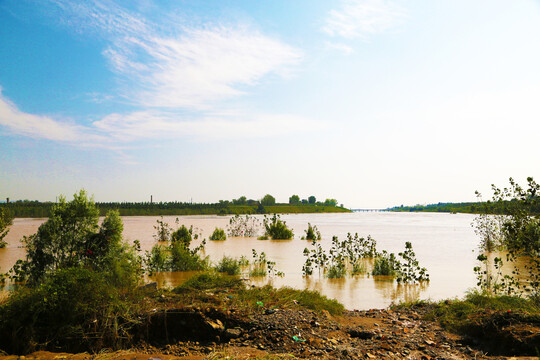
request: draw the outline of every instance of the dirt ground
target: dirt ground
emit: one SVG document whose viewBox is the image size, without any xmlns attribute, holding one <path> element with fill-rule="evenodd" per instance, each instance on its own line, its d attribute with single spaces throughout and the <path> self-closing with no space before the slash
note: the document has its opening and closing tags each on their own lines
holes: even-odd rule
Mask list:
<svg viewBox="0 0 540 360">
<path fill-rule="evenodd" d="M 199 309 L 195 311 L 184 309 L 170 309 L 151 318 L 153 325 L 145 330 L 156 333 L 155 339 L 148 343 L 141 341 L 135 349 L 114 351 L 103 350 L 97 354 L 70 354 L 39 351 L 25 356 L 2 355 L 0 359 L 56 359 L 77 360 L 90 359 L 109 360 L 226 359 L 270 358 L 275 357 L 308 359 L 539 359 L 533 355 L 517 357 L 510 356 L 520 349 L 497 347 L 499 355 L 487 354 L 485 345 L 473 339 L 465 339 L 442 329 L 438 324 L 422 320 L 422 309 L 389 310 L 347 311 L 341 316 L 332 316 L 327 312 L 318 313 L 304 309 L 262 309 L 258 313 L 221 312 L 214 309 Z M 540 327 L 528 324 L 511 324 L 504 336 L 513 335 L 519 343 L 528 341 L 540 348 Z"/>
</svg>

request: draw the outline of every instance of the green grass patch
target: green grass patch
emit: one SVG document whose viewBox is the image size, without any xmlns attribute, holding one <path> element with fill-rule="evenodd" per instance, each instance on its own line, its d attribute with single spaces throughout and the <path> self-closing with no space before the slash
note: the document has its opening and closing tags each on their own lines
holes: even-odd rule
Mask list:
<svg viewBox="0 0 540 360">
<path fill-rule="evenodd" d="M 239 289 L 243 287 L 243 281 L 237 277 L 225 275 L 220 273 L 204 272 L 189 279 L 185 282 L 177 287 L 173 291 L 176 293 L 181 293 L 196 290 L 206 290 L 233 289 Z"/>
<path fill-rule="evenodd" d="M 336 300 L 328 298 L 315 291 L 305 290 L 298 290 L 287 287 L 276 289 L 268 285 L 267 286 L 248 289 L 238 293 L 239 300 L 245 304 L 247 304 L 253 308 L 260 306 L 256 303 L 261 302 L 267 308 L 283 308 L 290 307 L 294 300 L 301 306 L 318 312 L 325 310 L 334 315 L 340 315 L 344 310 L 344 306 Z"/>
<path fill-rule="evenodd" d="M 525 321 L 540 322 L 540 304 L 538 301 L 514 296 L 498 296 L 486 295 L 475 291 L 466 295 L 464 299 L 451 299 L 435 302 L 418 301 L 416 302 L 397 305 L 396 308 L 427 308 L 424 317 L 427 320 L 439 322 L 443 327 L 456 333 L 467 334 L 471 326 L 479 324 L 482 320 L 497 314 L 506 314 Z"/>
</svg>

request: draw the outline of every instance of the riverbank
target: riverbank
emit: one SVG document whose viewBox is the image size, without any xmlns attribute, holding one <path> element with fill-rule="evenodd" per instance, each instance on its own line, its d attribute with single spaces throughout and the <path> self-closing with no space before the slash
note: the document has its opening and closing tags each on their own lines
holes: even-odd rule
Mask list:
<svg viewBox="0 0 540 360">
<path fill-rule="evenodd" d="M 178 359 L 244 359 L 253 357 L 267 359 L 297 358 L 302 359 L 377 359 L 381 358 L 416 359 L 503 359 L 522 355 L 522 359 L 535 358 L 534 346 L 540 344 L 540 322 L 537 315 L 521 311 L 495 310 L 476 311 L 470 318 L 477 327 L 477 336 L 447 331 L 433 316 L 446 306 L 457 316 L 461 314 L 458 310 L 466 305 L 450 301 L 435 304 L 422 302 L 380 310 L 347 311 L 337 302 L 321 296 L 315 292 L 288 289 L 258 288 L 245 288 L 241 282 L 228 278 L 207 276 L 189 282 L 173 291 L 158 290 L 153 283 L 137 290 L 141 292 L 126 340 L 118 343 L 115 351 L 105 345 L 96 347 L 103 339 L 93 339 L 86 336 L 93 331 L 83 324 L 64 324 L 69 326 L 80 325 L 87 333 L 81 333 L 79 338 L 68 338 L 63 347 L 56 347 L 55 342 L 29 344 L 26 359 Z M 89 353 L 60 353 L 73 346 L 78 347 L 87 343 Z M 104 320 L 97 317 L 89 323 L 99 324 Z M 19 357 L 6 355 L 0 359 L 15 359 Z"/>
</svg>

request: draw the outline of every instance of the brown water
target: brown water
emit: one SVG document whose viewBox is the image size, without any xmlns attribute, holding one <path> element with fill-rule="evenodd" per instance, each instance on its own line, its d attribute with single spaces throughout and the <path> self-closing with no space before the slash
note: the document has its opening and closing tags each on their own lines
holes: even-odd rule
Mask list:
<svg viewBox="0 0 540 360">
<path fill-rule="evenodd" d="M 229 238 L 225 241 L 207 241 L 205 252 L 213 262 L 217 262 L 225 255 L 238 258 L 243 255 L 251 259 L 252 249 L 266 253 L 268 258 L 276 262 L 277 269 L 286 273 L 283 278 L 276 277 L 254 281 L 258 285 L 269 282 L 275 286 L 290 286 L 295 288 L 316 290 L 343 303 L 349 309 L 383 308 L 394 302 L 418 299 L 439 299 L 462 296 L 466 290 L 475 286 L 476 280 L 472 270 L 476 263 L 477 249 L 479 241 L 470 225 L 474 215 L 462 214 L 430 213 L 359 212 L 353 213 L 319 214 L 300 214 L 282 215 L 282 219 L 293 229 L 295 236 L 294 240 L 258 240 L 254 238 Z M 309 277 L 302 277 L 302 266 L 305 260 L 303 249 L 310 246 L 310 241 L 300 240 L 309 222 L 317 226 L 323 237 L 321 245 L 328 250 L 333 234 L 344 240 L 348 232 L 357 233 L 361 236 L 371 235 L 377 242 L 378 251 L 384 249 L 396 253 L 403 250 L 406 241 L 411 241 L 421 266 L 428 268 L 431 280 L 429 284 L 419 285 L 398 285 L 392 280 L 364 275 L 342 279 L 327 279 L 316 273 Z M 0 251 L 0 271 L 5 272 L 20 258 L 24 257 L 25 250 L 19 240 L 22 236 L 33 234 L 45 219 L 16 219 L 7 238 L 8 246 Z M 142 249 L 147 251 L 157 242 L 153 237 L 157 216 L 142 216 L 138 217 L 124 217 L 124 236 L 127 241 L 140 240 Z M 226 229 L 230 216 L 183 216 L 178 218 L 180 225 L 193 226 L 201 233 L 203 238 L 208 238 L 216 226 Z M 185 280 L 191 274 L 179 273 L 162 273 L 155 278 L 160 284 L 173 286 Z M 174 227 L 176 216 L 166 216 L 164 220 Z"/>
</svg>

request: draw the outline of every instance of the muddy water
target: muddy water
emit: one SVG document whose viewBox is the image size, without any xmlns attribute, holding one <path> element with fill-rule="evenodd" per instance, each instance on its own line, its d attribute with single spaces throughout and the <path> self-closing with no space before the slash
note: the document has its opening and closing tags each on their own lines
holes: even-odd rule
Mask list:
<svg viewBox="0 0 540 360">
<path fill-rule="evenodd" d="M 472 269 L 476 263 L 478 240 L 470 225 L 474 216 L 464 214 L 363 212 L 340 214 L 303 214 L 283 215 L 282 219 L 293 229 L 295 236 L 294 240 L 258 240 L 254 238 L 229 238 L 225 241 L 208 241 L 204 252 L 215 263 L 224 255 L 235 257 L 245 256 L 251 259 L 252 249 L 266 253 L 268 258 L 276 262 L 276 268 L 286 274 L 283 278 L 276 277 L 257 281 L 259 285 L 268 281 L 276 286 L 289 286 L 301 289 L 307 288 L 317 290 L 328 296 L 340 300 L 348 309 L 364 309 L 385 307 L 394 302 L 418 299 L 440 299 L 463 295 L 467 289 L 474 287 L 476 282 Z M 357 233 L 361 236 L 371 235 L 377 242 L 379 250 L 385 249 L 396 253 L 403 250 L 406 241 L 411 241 L 421 266 L 427 268 L 432 280 L 426 285 L 397 285 L 393 280 L 365 275 L 342 279 L 327 279 L 317 273 L 309 277 L 302 277 L 302 266 L 304 262 L 303 249 L 310 246 L 310 242 L 301 239 L 308 222 L 317 226 L 323 237 L 322 246 L 328 250 L 333 234 L 344 240 L 348 232 Z M 6 272 L 16 260 L 25 255 L 19 239 L 24 235 L 35 233 L 38 227 L 46 219 L 16 219 L 7 238 L 8 247 L 0 250 L 0 271 Z M 140 240 L 142 249 L 147 251 L 157 242 L 153 237 L 157 216 L 137 217 L 124 217 L 124 236 L 127 241 Z M 216 227 L 226 228 L 230 217 L 214 216 L 178 216 L 179 224 L 191 225 L 207 239 Z M 155 279 L 162 284 L 172 286 L 182 282 L 191 274 L 179 273 L 162 273 Z M 167 216 L 163 219 L 174 227 L 176 216 Z M 200 242 L 194 241 L 195 246 Z"/>
</svg>

